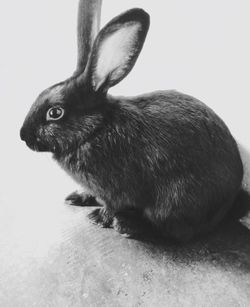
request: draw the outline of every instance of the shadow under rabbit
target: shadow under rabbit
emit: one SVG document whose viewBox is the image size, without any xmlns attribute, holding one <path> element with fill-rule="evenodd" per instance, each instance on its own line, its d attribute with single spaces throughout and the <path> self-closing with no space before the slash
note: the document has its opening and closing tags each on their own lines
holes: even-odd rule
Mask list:
<svg viewBox="0 0 250 307">
<path fill-rule="evenodd" d="M 158 238 L 155 236 L 140 238 L 138 242 L 142 241 L 143 246 L 152 257 L 163 258 L 167 255 L 177 262 L 188 264 L 205 262 L 222 268 L 231 271 L 238 271 L 250 273 L 250 217 L 245 217 L 243 221 L 226 221 L 222 224 L 213 232 L 208 235 L 197 238 L 188 243 L 178 243 L 162 238 Z"/>
</svg>

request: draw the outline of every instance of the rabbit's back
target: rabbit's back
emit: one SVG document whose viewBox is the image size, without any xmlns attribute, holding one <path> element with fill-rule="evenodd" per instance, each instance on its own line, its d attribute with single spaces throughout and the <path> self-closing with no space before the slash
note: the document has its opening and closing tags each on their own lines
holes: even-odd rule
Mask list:
<svg viewBox="0 0 250 307">
<path fill-rule="evenodd" d="M 178 159 L 178 165 L 184 166 L 180 161 L 186 161 L 185 166 L 197 164 L 201 161 L 204 162 L 199 166 L 207 169 L 220 161 L 223 164 L 227 164 L 227 168 L 233 167 L 235 174 L 241 167 L 241 161 L 236 142 L 225 124 L 215 112 L 203 103 L 196 99 L 188 95 L 172 91 L 161 91 L 125 100 L 120 100 L 121 109 L 125 111 L 125 116 L 117 126 L 123 128 L 124 133 L 137 135 L 134 140 L 141 143 L 143 149 L 151 147 L 153 157 L 154 153 L 161 153 L 173 162 Z M 127 127 L 123 127 L 124 122 Z"/>
</svg>

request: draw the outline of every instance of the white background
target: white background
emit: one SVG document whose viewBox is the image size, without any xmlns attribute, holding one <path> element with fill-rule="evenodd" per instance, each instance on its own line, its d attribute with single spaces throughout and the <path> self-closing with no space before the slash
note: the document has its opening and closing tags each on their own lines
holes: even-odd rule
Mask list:
<svg viewBox="0 0 250 307">
<path fill-rule="evenodd" d="M 64 208 L 63 200 L 66 195 L 78 187 L 52 160 L 50 154 L 31 152 L 19 138 L 19 130 L 26 114 L 39 92 L 49 86 L 70 76 L 76 65 L 76 30 L 77 0 L 45 0 L 41 1 L 29 0 L 14 0 L 0 2 L 0 35 L 1 39 L 0 54 L 0 101 L 1 105 L 0 126 L 1 155 L 0 160 L 0 211 L 1 219 L 0 232 L 8 234 L 6 242 L 10 234 L 18 239 L 17 232 L 21 233 L 23 238 L 29 236 L 35 241 L 44 238 L 47 232 L 47 239 L 55 234 L 55 215 Z M 110 92 L 115 94 L 134 95 L 159 89 L 175 89 L 195 96 L 210 106 L 223 118 L 240 144 L 241 149 L 244 153 L 244 161 L 250 160 L 247 152 L 250 148 L 249 94 L 250 54 L 250 13 L 249 0 L 212 0 L 208 1 L 192 0 L 132 1 L 104 0 L 102 18 L 102 24 L 124 10 L 134 7 L 143 7 L 151 16 L 151 27 L 143 51 L 131 74 Z M 246 162 L 246 170 L 250 167 Z"/>
</svg>

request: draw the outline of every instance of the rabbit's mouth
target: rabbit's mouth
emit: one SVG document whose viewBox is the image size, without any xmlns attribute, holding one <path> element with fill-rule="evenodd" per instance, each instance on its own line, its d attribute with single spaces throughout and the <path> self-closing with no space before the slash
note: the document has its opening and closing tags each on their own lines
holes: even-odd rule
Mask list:
<svg viewBox="0 0 250 307">
<path fill-rule="evenodd" d="M 31 149 L 38 152 L 47 152 L 49 151 L 47 147 L 48 146 L 46 146 L 43 144 L 39 142 L 35 143 L 37 144 L 26 142 L 26 145 Z"/>
<path fill-rule="evenodd" d="M 43 152 L 45 151 L 49 151 L 47 146 L 42 142 L 40 138 L 35 136 L 34 134 L 30 133 L 30 129 L 25 128 L 27 127 L 22 127 L 20 131 L 20 136 L 21 140 L 23 140 L 29 148 L 35 151 Z"/>
<path fill-rule="evenodd" d="M 34 151 L 41 152 L 48 152 L 49 150 L 47 146 L 42 143 L 38 138 L 35 142 L 29 140 L 25 140 L 26 145 L 32 150 Z"/>
</svg>

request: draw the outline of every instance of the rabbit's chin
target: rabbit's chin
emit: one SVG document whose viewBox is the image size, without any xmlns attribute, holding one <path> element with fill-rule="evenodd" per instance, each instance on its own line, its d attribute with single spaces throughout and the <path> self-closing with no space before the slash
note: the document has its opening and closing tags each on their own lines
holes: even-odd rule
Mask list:
<svg viewBox="0 0 250 307">
<path fill-rule="evenodd" d="M 51 150 L 45 145 L 41 143 L 35 143 L 37 144 L 31 143 L 30 143 L 26 141 L 26 145 L 32 150 L 38 152 L 50 152 Z"/>
</svg>

